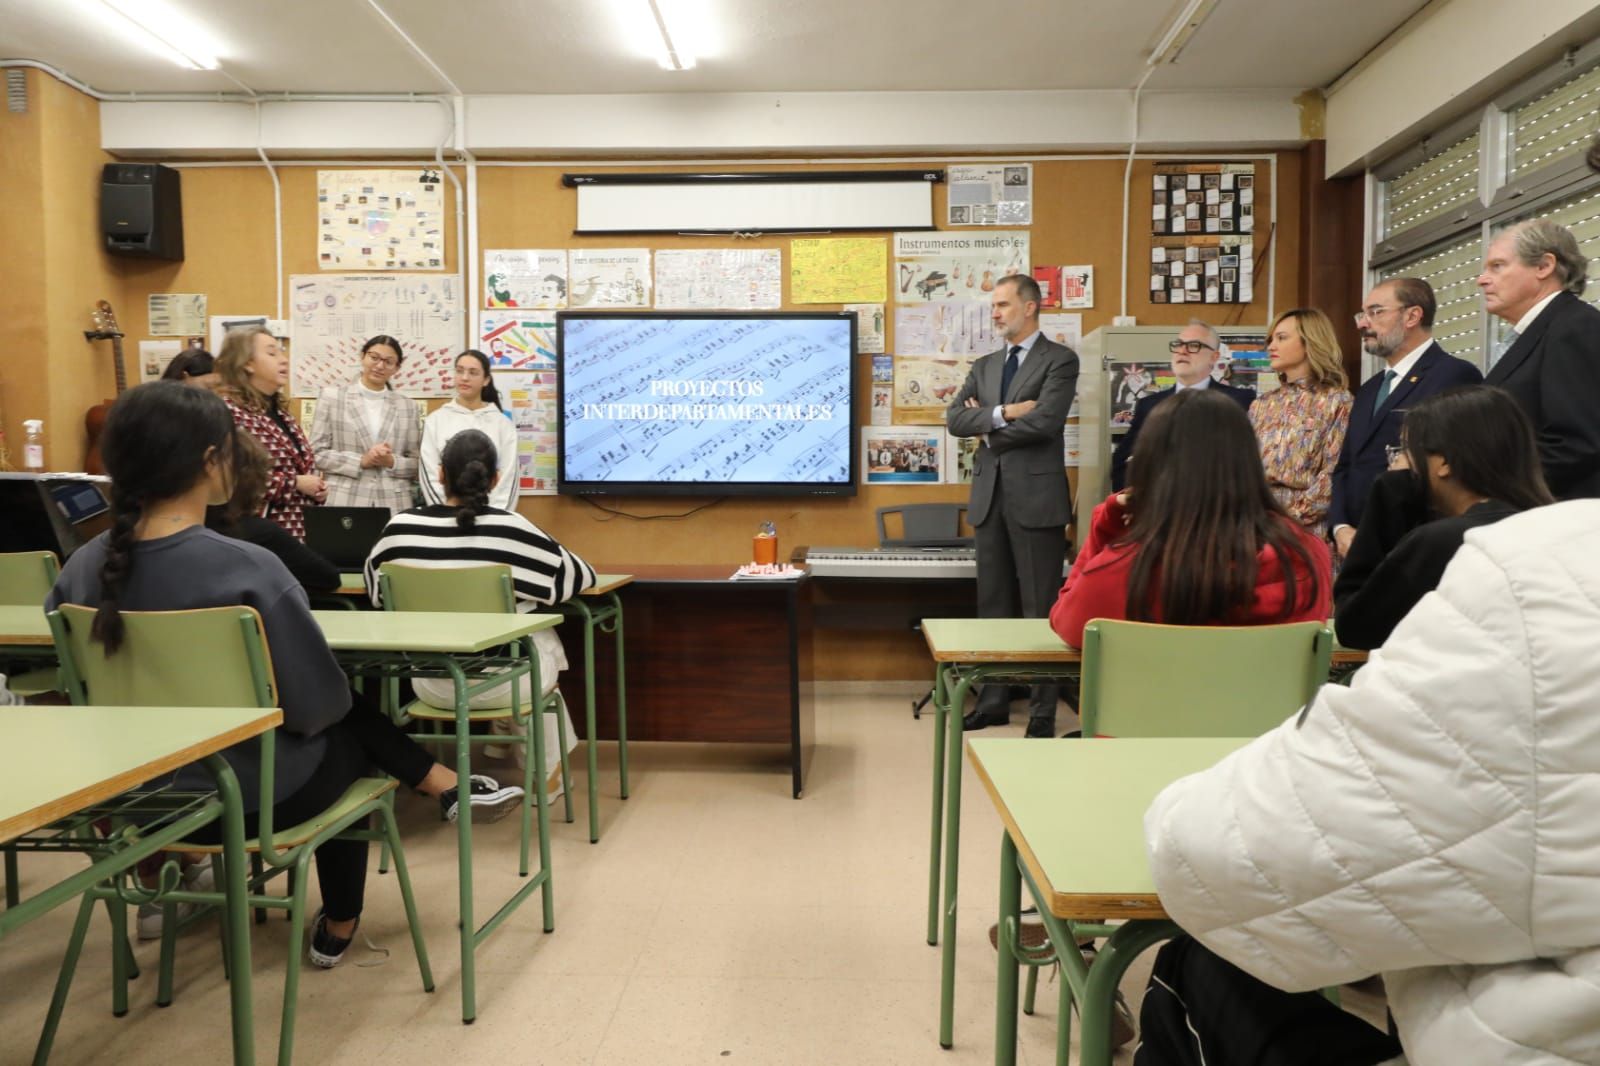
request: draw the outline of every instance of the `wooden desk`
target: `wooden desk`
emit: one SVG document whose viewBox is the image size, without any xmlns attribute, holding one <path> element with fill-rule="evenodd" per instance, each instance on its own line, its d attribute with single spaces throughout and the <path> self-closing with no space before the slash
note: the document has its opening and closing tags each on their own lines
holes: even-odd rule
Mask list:
<svg viewBox="0 0 1600 1066">
<path fill-rule="evenodd" d="M 266 732 L 282 723 L 280 710 L 244 708 L 27 706 L 8 708 L 0 716 L 0 843 L 9 843 L 199 759 L 216 782 L 217 793 L 156 830 L 135 835 L 130 845 L 108 850 L 87 867 L 0 913 L 0 938 L 75 896 L 84 897 L 39 1047 L 47 1056 L 94 903 L 85 890 L 117 875 L 220 817 L 222 821 L 228 948 L 233 962 L 230 989 L 235 1064 L 254 1062 L 250 953 L 243 802 L 236 776 L 219 753 L 226 747 Z M 71 751 L 71 758 L 41 757 L 41 753 Z M 124 957 L 120 942 L 113 953 L 119 964 Z"/>
<path fill-rule="evenodd" d="M 530 638 L 533 633 L 557 626 L 562 618 L 557 614 L 472 613 L 321 610 L 312 612 L 336 658 L 351 672 L 375 671 L 387 676 L 421 674 L 452 679 L 456 691 L 456 717 L 453 736 L 456 772 L 463 782 L 471 779 L 471 738 L 466 700 L 475 687 L 511 682 L 527 674 L 535 700 L 532 713 L 540 713 L 538 695 L 542 690 L 537 656 Z M 462 963 L 462 1018 L 468 1023 L 476 1019 L 475 949 L 537 889 L 542 892 L 544 931 L 554 931 L 554 915 L 548 799 L 542 776 L 544 747 L 542 723 L 533 724 L 534 749 L 524 767 L 524 786 L 532 789 L 537 822 L 540 869 L 530 877 L 528 844 L 530 824 L 524 807 L 519 872 L 527 881 L 480 927 L 474 923 L 472 820 L 467 814 L 457 819 L 460 954 Z M 479 655 L 508 645 L 518 648 L 515 655 Z"/>
<path fill-rule="evenodd" d="M 1066 1062 L 1071 998 L 1078 1001 L 1082 1023 L 1080 1062 L 1084 1066 L 1109 1066 L 1112 1005 L 1121 975 L 1142 950 L 1178 932 L 1160 905 L 1146 861 L 1142 818 L 1156 795 L 1171 782 L 1209 767 L 1251 740 L 1231 738 L 1119 739 L 1055 742 L 976 738 L 969 742 L 969 758 L 1006 826 L 1002 844 L 996 1044 L 996 1066 L 1013 1066 L 1016 1060 L 1018 962 L 1014 952 L 1022 882 L 1029 886 L 1063 967 L 1064 980 L 1058 1022 L 1058 1060 Z M 1071 930 L 1063 919 L 1093 920 L 1128 919 L 1112 933 L 1092 967 L 1086 966 Z"/>
<path fill-rule="evenodd" d="M 928 944 L 939 944 L 941 829 L 943 833 L 944 883 L 940 1042 L 944 1048 L 952 1047 L 954 1002 L 961 779 L 962 712 L 968 690 L 976 684 L 996 680 L 1058 680 L 1078 675 L 1082 653 L 1064 644 L 1044 619 L 925 619 L 921 626 L 930 653 L 935 662 L 933 784 L 928 895 Z"/>
<path fill-rule="evenodd" d="M 611 633 L 614 639 L 616 673 L 614 702 L 621 799 L 627 800 L 629 793 L 628 780 L 626 689 L 623 611 L 619 590 L 633 582 L 633 575 L 599 573 L 593 586 L 582 591 L 578 597 L 556 606 L 558 610 L 582 629 L 585 723 L 584 733 L 588 774 L 589 826 L 591 843 L 598 843 L 600 836 L 598 791 L 596 677 L 594 644 L 596 631 Z"/>
<path fill-rule="evenodd" d="M 737 564 L 721 565 L 613 564 L 603 568 L 609 572 L 633 574 L 633 581 L 620 591 L 628 616 L 627 668 L 632 677 L 649 679 L 646 685 L 636 686 L 627 707 L 629 739 L 644 740 L 781 744 L 788 748 L 793 796 L 801 798 L 814 744 L 814 687 L 810 582 L 805 576 L 791 580 L 730 581 Z M 617 736 L 615 720 L 607 717 L 603 704 L 596 724 L 602 738 Z M 612 682 L 603 673 L 595 679 L 599 693 L 605 697 Z"/>
</svg>

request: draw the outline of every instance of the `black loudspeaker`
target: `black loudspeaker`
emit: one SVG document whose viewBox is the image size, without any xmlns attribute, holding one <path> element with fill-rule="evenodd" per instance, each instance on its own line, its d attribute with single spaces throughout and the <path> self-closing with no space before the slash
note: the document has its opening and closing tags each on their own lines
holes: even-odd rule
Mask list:
<svg viewBox="0 0 1600 1066">
<path fill-rule="evenodd" d="M 101 199 L 101 225 L 107 250 L 112 254 L 182 262 L 184 255 L 180 185 L 178 170 L 155 164 L 112 163 L 103 167 Z"/>
</svg>

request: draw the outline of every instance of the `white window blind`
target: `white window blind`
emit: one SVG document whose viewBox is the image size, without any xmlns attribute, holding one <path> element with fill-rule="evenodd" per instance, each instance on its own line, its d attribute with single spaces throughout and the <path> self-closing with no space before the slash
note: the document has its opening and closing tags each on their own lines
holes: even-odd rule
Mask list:
<svg viewBox="0 0 1600 1066">
<path fill-rule="evenodd" d="M 1482 300 L 1475 282 L 1482 268 L 1482 248 L 1480 234 L 1475 231 L 1456 242 L 1405 262 L 1384 268 L 1380 277 L 1385 281 L 1398 277 L 1415 277 L 1427 281 L 1434 289 L 1437 306 L 1433 330 L 1434 339 L 1449 353 L 1483 368 L 1485 364 L 1482 346 Z"/>
<path fill-rule="evenodd" d="M 1479 131 L 1474 131 L 1385 183 L 1383 231 L 1387 237 L 1472 202 L 1478 199 L 1480 162 Z"/>
<path fill-rule="evenodd" d="M 1547 218 L 1569 228 L 1577 239 L 1580 251 L 1589 258 L 1588 271 L 1589 286 L 1584 294 L 1584 299 L 1600 307 L 1600 191 L 1590 191 L 1577 197 L 1555 203 L 1531 216 Z"/>
<path fill-rule="evenodd" d="M 1508 126 L 1509 179 L 1514 181 L 1541 167 L 1587 149 L 1600 127 L 1600 66 L 1595 66 L 1510 112 Z"/>
</svg>

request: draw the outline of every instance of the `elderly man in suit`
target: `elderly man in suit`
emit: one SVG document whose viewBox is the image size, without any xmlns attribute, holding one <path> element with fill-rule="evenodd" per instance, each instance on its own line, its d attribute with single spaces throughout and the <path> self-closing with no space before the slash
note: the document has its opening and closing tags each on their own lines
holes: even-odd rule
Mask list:
<svg viewBox="0 0 1600 1066">
<path fill-rule="evenodd" d="M 1201 319 L 1193 318 L 1167 347 L 1172 354 L 1171 365 L 1176 381 L 1175 385 L 1137 400 L 1128 431 L 1118 440 L 1113 452 L 1111 474 L 1113 490 L 1120 492 L 1125 486 L 1126 466 L 1141 428 L 1152 410 L 1164 400 L 1184 389 L 1216 389 L 1247 409 L 1257 396 L 1254 391 L 1226 385 L 1212 379 L 1212 371 L 1220 354 L 1221 340 L 1217 331 Z"/>
<path fill-rule="evenodd" d="M 1046 617 L 1061 586 L 1066 547 L 1065 527 L 1073 517 L 1064 463 L 1063 425 L 1074 398 L 1079 370 L 1078 356 L 1070 349 L 1046 339 L 1039 328 L 1040 289 L 1031 277 L 1015 273 L 999 280 L 991 294 L 993 323 L 1007 346 L 977 359 L 946 414 L 948 430 L 957 437 L 978 437 L 982 442 L 975 456 L 969 515 L 976 534 L 979 617 Z M 964 719 L 964 728 L 977 729 L 1009 720 L 1007 685 L 985 685 L 975 710 Z M 1053 735 L 1058 688 L 1041 684 L 1032 689 L 1027 736 Z"/>
<path fill-rule="evenodd" d="M 1398 444 L 1405 408 L 1448 388 L 1482 383 L 1483 375 L 1472 363 L 1449 355 L 1431 338 L 1437 303 L 1431 285 L 1418 278 L 1396 278 L 1373 287 L 1355 316 L 1365 352 L 1386 362 L 1386 368 L 1363 384 L 1354 398 L 1343 446 L 1332 476 L 1332 494 L 1327 521 L 1340 556 L 1348 553 L 1372 486 L 1388 465 L 1387 449 Z"/>
<path fill-rule="evenodd" d="M 1497 237 L 1488 247 L 1483 271 L 1477 279 L 1488 311 L 1513 326 L 1500 343 L 1500 354 L 1486 378 L 1486 383 L 1510 392 L 1533 422 L 1546 481 L 1558 499 L 1600 497 L 1600 311 L 1579 299 L 1586 288 L 1587 261 L 1570 230 L 1546 219 L 1523 221 Z"/>
</svg>

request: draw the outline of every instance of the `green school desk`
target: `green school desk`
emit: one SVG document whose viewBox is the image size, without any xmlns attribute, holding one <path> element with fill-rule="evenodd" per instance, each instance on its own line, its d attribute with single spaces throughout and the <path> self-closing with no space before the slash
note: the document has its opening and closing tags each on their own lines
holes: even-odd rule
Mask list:
<svg viewBox="0 0 1600 1066">
<path fill-rule="evenodd" d="M 615 647 L 618 762 L 621 799 L 626 800 L 629 796 L 624 651 L 623 609 L 618 590 L 634 581 L 633 575 L 600 573 L 592 587 L 555 608 L 566 617 L 582 625 L 584 650 L 586 746 L 588 778 L 589 826 L 591 844 L 600 840 L 598 793 L 595 638 L 596 630 L 613 634 Z"/>
<path fill-rule="evenodd" d="M 1078 675 L 1082 653 L 1064 644 L 1044 619 L 965 619 L 923 619 L 922 630 L 936 667 L 934 690 L 934 761 L 928 897 L 928 944 L 939 944 L 939 871 L 942 827 L 944 838 L 944 891 L 941 984 L 940 1044 L 947 1049 L 953 1045 L 960 795 L 962 779 L 962 711 L 967 693 L 975 684 L 1002 679 L 1032 681 L 1057 680 Z"/>
<path fill-rule="evenodd" d="M 230 988 L 235 1064 L 254 1062 L 250 951 L 243 802 L 237 778 L 218 752 L 270 730 L 282 722 L 280 710 L 251 708 L 51 706 L 6 708 L 0 715 L 0 843 L 14 843 L 31 850 L 73 850 L 53 823 L 102 804 L 151 779 L 200 759 L 217 784 L 215 796 L 201 797 L 141 831 L 109 842 L 89 866 L 0 913 L 0 938 L 75 896 L 84 897 L 39 1044 L 46 1056 L 60 1018 L 94 902 L 84 891 L 115 876 L 214 820 L 222 818 L 228 948 L 233 961 Z M 68 752 L 72 758 L 39 758 L 39 752 Z M 116 965 L 125 957 L 117 930 Z M 113 1008 L 125 1012 L 125 1002 Z"/>
<path fill-rule="evenodd" d="M 1044 921 L 1082 1021 L 1081 1066 L 1109 1066 L 1113 1001 L 1121 976 L 1140 952 L 1180 931 L 1163 911 L 1146 862 L 1143 817 L 1154 797 L 1171 782 L 1210 767 L 1251 740 L 1230 738 L 1101 739 L 1064 741 L 973 738 L 968 755 L 1006 826 L 1001 850 L 996 1040 L 996 1066 L 1015 1066 L 1019 964 L 1011 948 L 1017 941 L 1021 884 L 1026 883 Z M 1087 966 L 1064 919 L 1084 921 L 1125 920 L 1103 945 L 1092 966 Z M 1064 1009 L 1057 1021 L 1057 1063 L 1067 1062 L 1071 1016 Z"/>
<path fill-rule="evenodd" d="M 466 717 L 467 700 L 477 691 L 528 675 L 532 692 L 541 692 L 538 659 L 530 640 L 532 633 L 557 626 L 562 617 L 555 614 L 458 613 L 321 610 L 312 612 L 336 658 L 348 672 L 451 678 L 455 686 L 458 718 L 454 739 L 456 771 L 463 782 L 469 779 L 471 737 Z M 544 931 L 554 930 L 554 903 L 551 877 L 548 802 L 541 771 L 544 764 L 543 727 L 532 729 L 535 749 L 524 770 L 525 782 L 534 785 L 540 869 L 480 927 L 475 926 L 472 881 L 472 818 L 457 818 L 463 1022 L 475 1021 L 475 948 L 503 923 L 535 889 L 542 889 Z M 529 876 L 527 812 L 524 807 L 519 874 Z M 511 656 L 497 652 L 506 644 L 516 648 Z"/>
</svg>

